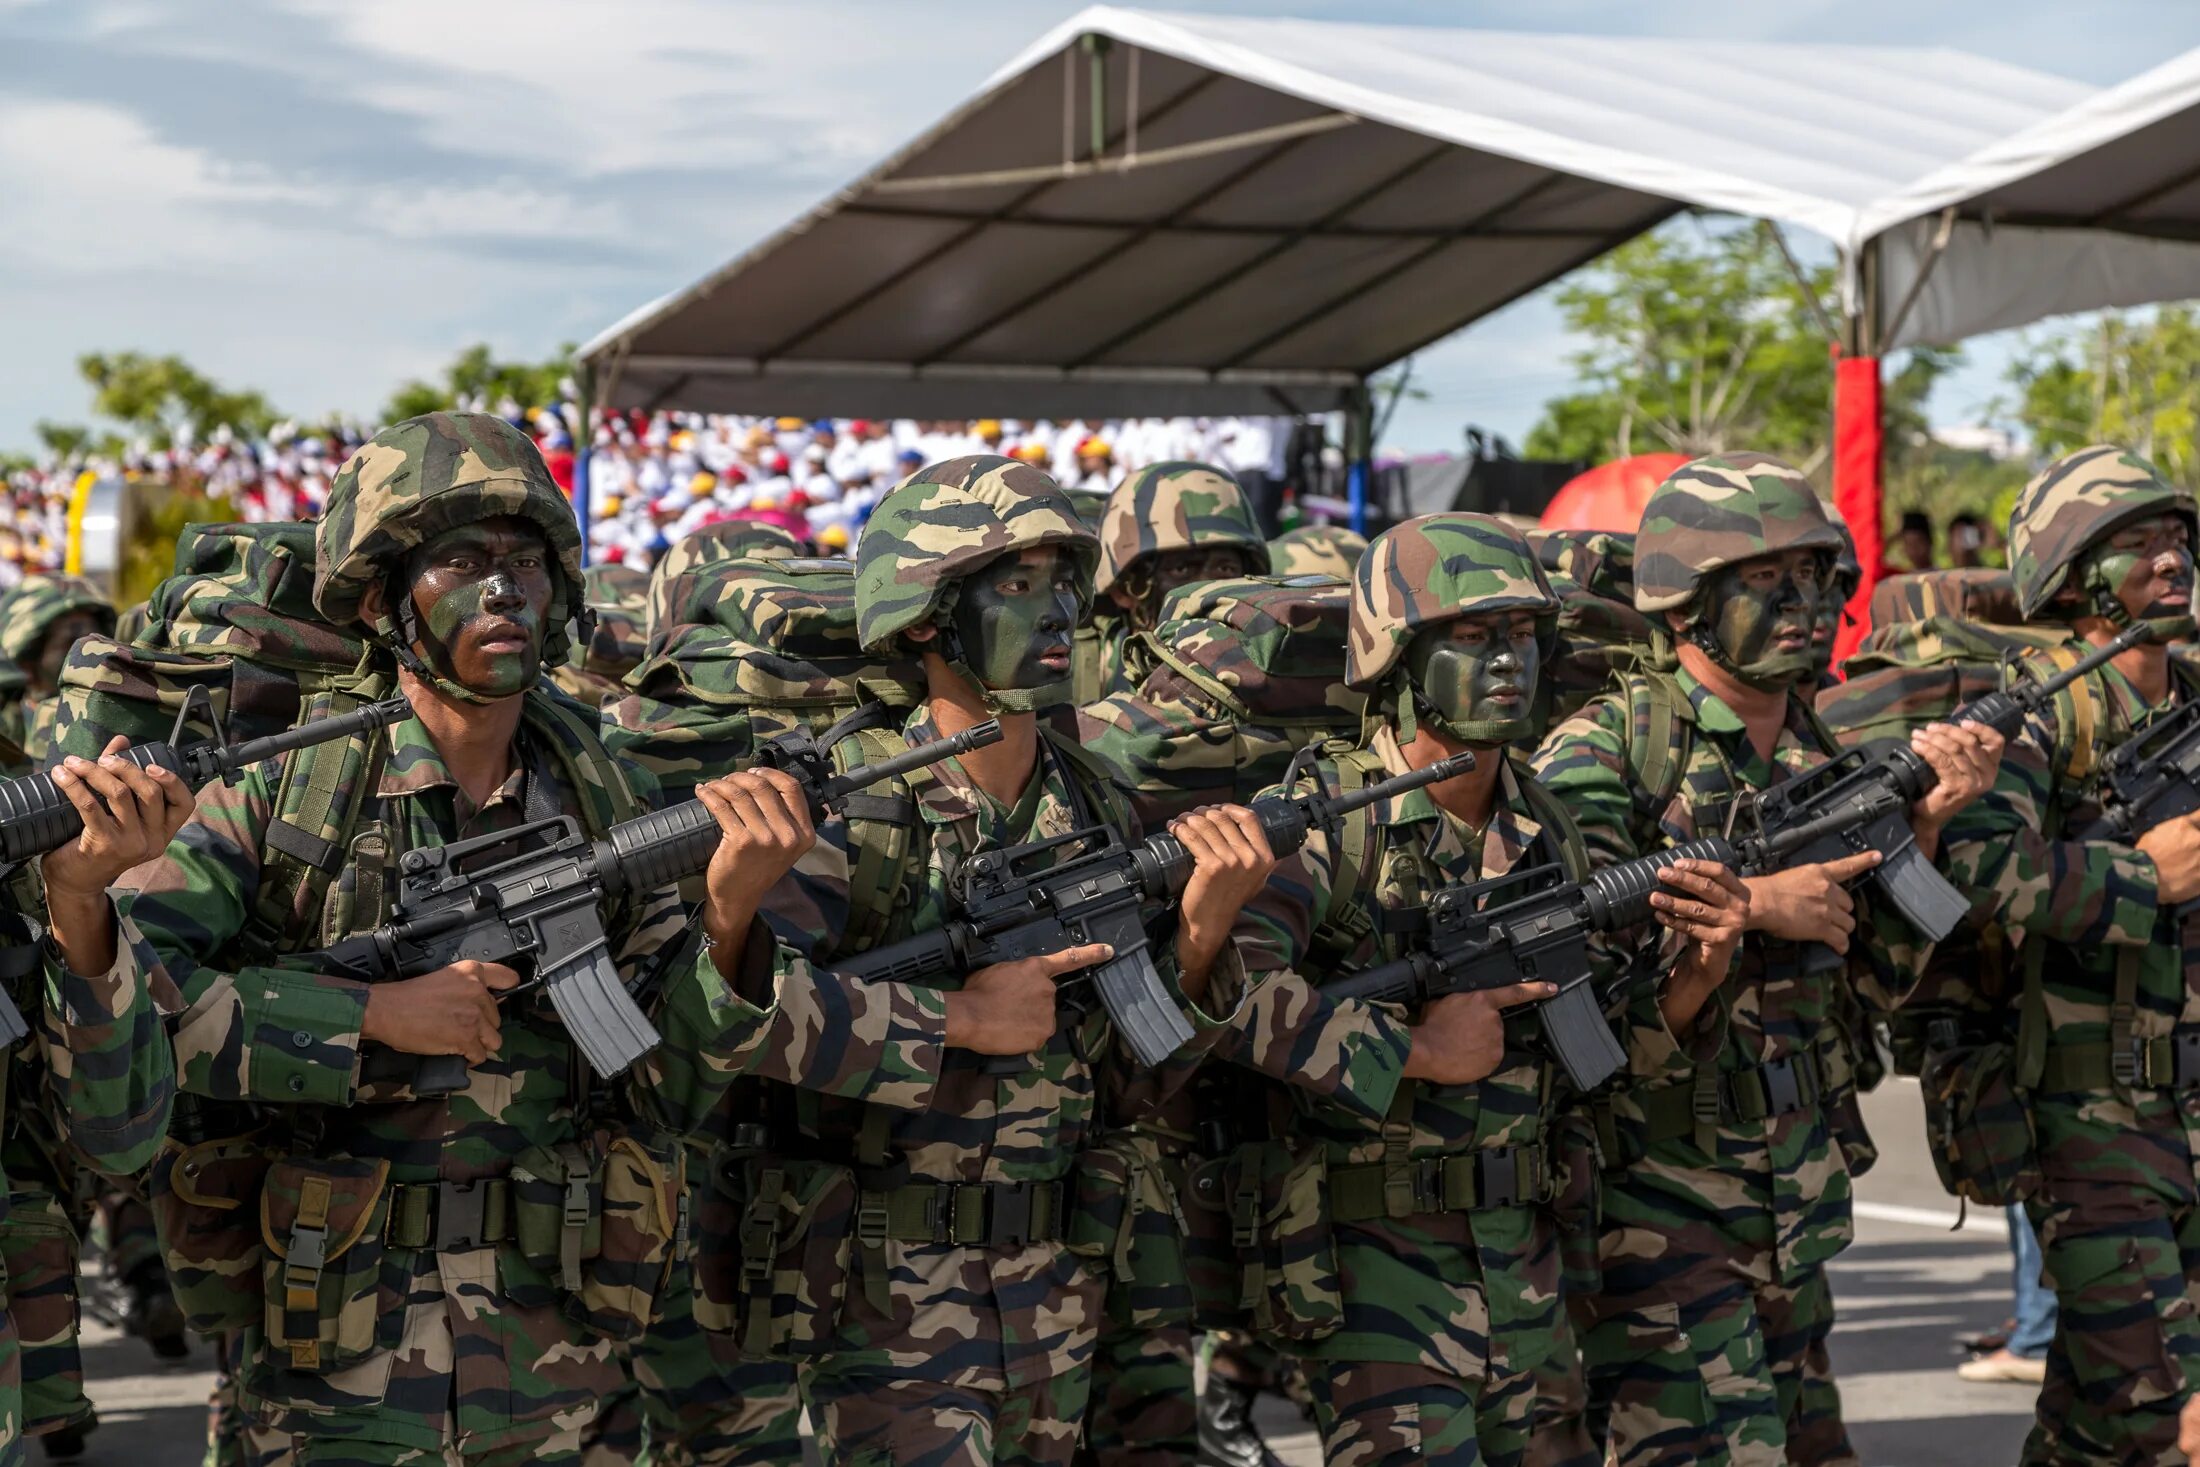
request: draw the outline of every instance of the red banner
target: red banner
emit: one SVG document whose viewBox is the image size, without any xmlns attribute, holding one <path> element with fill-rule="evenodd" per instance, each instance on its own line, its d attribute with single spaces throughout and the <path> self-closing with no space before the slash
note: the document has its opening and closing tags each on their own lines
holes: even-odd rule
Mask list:
<svg viewBox="0 0 2200 1467">
<path fill-rule="evenodd" d="M 1869 604 L 1874 586 L 1881 575 L 1883 549 L 1882 414 L 1880 363 L 1877 357 L 1856 357 L 1837 360 L 1833 416 L 1833 478 L 1835 506 L 1847 524 L 1856 543 L 1863 578 L 1849 606 L 1850 623 L 1844 626 L 1836 640 L 1836 658 L 1842 660 L 1855 650 L 1869 629 Z"/>
</svg>

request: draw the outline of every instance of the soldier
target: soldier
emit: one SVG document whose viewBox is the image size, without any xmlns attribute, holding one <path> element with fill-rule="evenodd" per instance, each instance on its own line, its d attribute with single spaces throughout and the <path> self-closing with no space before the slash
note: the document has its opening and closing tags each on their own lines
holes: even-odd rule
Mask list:
<svg viewBox="0 0 2200 1467">
<path fill-rule="evenodd" d="M 1269 551 L 1251 509 L 1235 481 L 1223 470 L 1195 462 L 1173 461 L 1151 465 L 1126 479 L 1110 496 L 1099 532 L 1101 551 L 1094 586 L 1102 604 L 1096 623 L 1099 640 L 1095 672 L 1080 668 L 1079 704 L 1136 687 L 1151 660 L 1140 657 L 1136 643 L 1156 626 L 1168 593 L 1189 583 L 1268 573 Z"/>
<path fill-rule="evenodd" d="M 1342 526 L 1316 525 L 1295 529 L 1270 542 L 1271 573 L 1278 576 L 1324 575 L 1342 580 L 1351 580 L 1354 568 L 1369 545 L 1365 538 Z"/>
<path fill-rule="evenodd" d="M 386 427 L 340 470 L 319 528 L 315 604 L 333 623 L 362 625 L 378 651 L 356 687 L 321 696 L 330 704 L 399 688 L 416 712 L 386 733 L 269 760 L 209 800 L 145 878 L 132 910 L 184 976 L 178 1059 L 208 1166 L 163 1198 L 166 1246 L 214 1248 L 192 1270 L 201 1301 L 231 1299 L 240 1394 L 257 1460 L 332 1463 L 575 1461 L 579 1431 L 619 1380 L 610 1337 L 640 1333 L 677 1243 L 678 1139 L 700 1125 L 733 1076 L 773 1043 L 773 1024 L 818 1025 L 822 984 L 788 980 L 776 1009 L 751 1008 L 729 992 L 726 976 L 775 966 L 754 902 L 800 854 L 782 806 L 803 800 L 784 774 L 738 775 L 700 790 L 723 833 L 705 880 L 706 949 L 690 952 L 677 894 L 668 887 L 615 905 L 605 916 L 615 962 L 646 1000 L 664 1043 L 618 1081 L 592 1079 L 547 1004 L 499 1001 L 519 976 L 501 965 L 464 961 L 414 978 L 370 984 L 316 974 L 302 953 L 382 921 L 385 859 L 563 814 L 594 834 L 643 811 L 648 778 L 603 752 L 594 715 L 540 685 L 543 665 L 562 661 L 581 592 L 578 526 L 530 440 L 491 415 L 435 413 Z M 464 1055 L 468 1082 L 451 1095 L 416 1096 L 411 1055 Z M 828 985 L 852 1054 L 884 1021 L 859 987 Z M 259 1198 L 239 1238 L 221 1210 L 190 1211 L 224 1166 L 243 1196 Z M 250 1106 L 241 1150 L 214 1128 L 225 1104 Z"/>
<path fill-rule="evenodd" d="M 800 1361 L 803 1394 L 827 1462 L 1068 1462 L 1078 1440 L 1114 1238 L 1084 1239 L 1069 1201 L 1096 1193 L 1123 1207 L 1120 1176 L 1081 1154 L 1149 1103 L 1117 1057 L 1102 1014 L 1060 1023 L 1053 976 L 1091 966 L 1108 950 L 1090 946 L 976 971 L 951 992 L 881 983 L 903 994 L 902 1028 L 923 1078 L 830 1093 L 779 1087 L 763 1174 L 787 1201 L 747 1215 L 803 1219 L 793 1264 L 781 1264 L 767 1302 L 771 1348 Z M 1105 770 L 1038 716 L 1070 698 L 1070 635 L 1083 614 L 1096 543 L 1048 475 L 1010 459 L 982 455 L 931 465 L 898 485 L 873 511 L 858 550 L 857 627 L 866 652 L 921 658 L 927 696 L 903 729 L 912 743 L 999 718 L 1002 742 L 910 777 L 915 823 L 901 868 L 858 883 L 845 820 L 826 822 L 815 854 L 769 907 L 782 938 L 820 965 L 879 941 L 935 929 L 951 915 L 950 875 L 974 853 L 1110 822 L 1137 833 Z M 1231 970 L 1228 928 L 1237 907 L 1264 879 L 1272 860 L 1248 810 L 1195 811 L 1171 825 L 1196 859 L 1171 944 L 1153 950 L 1164 974 Z M 752 1277 L 775 1274 L 760 1228 L 745 1228 L 738 1263 Z M 981 1070 L 971 1055 L 1030 1055 L 1028 1067 L 1006 1078 Z"/>
<path fill-rule="evenodd" d="M 1731 972 L 1674 973 L 1635 1001 L 1624 1022 L 1630 1072 L 1617 1095 L 1597 1107 L 1606 1163 L 1601 1242 L 1602 1294 L 1582 1301 L 1592 1425 L 1605 1426 L 1618 1463 L 1852 1461 L 1824 1351 L 1833 1315 L 1824 1266 L 1851 1238 L 1849 1170 L 1829 1117 L 1852 1084 L 1836 999 L 1842 982 L 1807 971 L 1797 944 L 1820 942 L 1844 953 L 1867 921 L 1898 963 L 1909 934 L 1896 918 L 1862 914 L 1844 887 L 1877 863 L 1871 854 L 1751 879 L 1746 934 Z M 1841 540 L 1799 472 L 1755 455 L 1700 459 L 1675 471 L 1650 499 L 1635 550 L 1635 604 L 1656 626 L 1652 657 L 1554 731 L 1536 757 L 1542 781 L 1575 816 L 1594 864 L 1624 861 L 1730 826 L 1746 796 L 1825 760 L 1837 747 L 1802 695 L 1814 680 L 1813 629 Z M 1930 856 L 1949 817 L 1989 782 L 2000 741 L 1977 726 L 1932 725 L 1911 740 L 1941 781 L 1911 812 L 1920 848 Z"/>
<path fill-rule="evenodd" d="M 83 636 L 111 634 L 116 624 L 115 608 L 93 585 L 77 577 L 60 575 L 27 576 L 0 604 L 0 650 L 22 674 L 21 692 L 0 711 L 0 734 L 23 750 L 29 767 L 43 763 L 51 739 L 53 698 L 58 689 L 62 666 L 71 647 Z"/>
<path fill-rule="evenodd" d="M 1272 1241 L 1283 1275 L 1271 1285 L 1272 1335 L 1305 1357 L 1327 1460 L 1378 1463 L 1518 1463 L 1526 1447 L 1535 1371 L 1572 1350 L 1560 1297 L 1559 1229 L 1550 1207 L 1561 1168 L 1553 1143 L 1554 1065 L 1528 1044 L 1509 1042 L 1502 1010 L 1556 991 L 1544 981 L 1438 999 L 1413 1015 L 1355 1000 L 1324 1000 L 1321 979 L 1397 955 L 1417 913 L 1437 888 L 1556 863 L 1587 874 L 1569 818 L 1506 746 L 1530 735 L 1537 669 L 1554 639 L 1557 602 L 1526 540 L 1493 516 L 1448 513 L 1409 521 L 1377 538 L 1355 571 L 1348 682 L 1370 696 L 1368 732 L 1358 748 L 1332 743 L 1311 773 L 1330 789 L 1350 789 L 1473 750 L 1474 770 L 1349 816 L 1338 839 L 1316 831 L 1243 912 L 1235 930 L 1250 992 L 1234 1030 L 1232 1056 L 1291 1089 L 1290 1174 L 1316 1167 L 1323 1206 Z M 1675 862 L 1657 915 L 1685 938 L 1679 972 L 1721 971 L 1741 926 L 1741 885 L 1715 863 Z M 1305 1243 L 1333 1234 L 1333 1264 Z M 1336 1296 L 1332 1318 L 1302 1302 Z"/>
<path fill-rule="evenodd" d="M 2200 1202 L 2191 1161 L 2200 1146 L 2200 1072 L 2182 1061 L 2200 1014 L 2188 902 L 2200 892 L 2200 818 L 2172 819 L 2129 841 L 2103 826 L 2099 762 L 2150 716 L 2200 697 L 2200 677 L 2165 644 L 2191 636 L 2195 503 L 2143 459 L 2110 446 L 2092 446 L 2057 460 L 2029 483 L 2013 506 L 2008 539 L 2018 607 L 2028 622 L 2070 628 L 2072 643 L 2030 655 L 2021 675 L 2041 679 L 2140 620 L 2157 627 L 2158 637 L 2071 685 L 2014 734 L 1991 792 L 1952 823 L 1944 837 L 1950 876 L 1986 900 L 2022 956 L 2014 1052 L 1999 1046 L 2025 1110 L 2014 1135 L 2037 1144 L 2036 1185 L 2026 1200 L 2061 1311 L 2024 1463 L 2175 1463 L 2180 1404 L 2200 1386 L 2200 1328 L 2188 1299 L 2200 1266 Z"/>
</svg>

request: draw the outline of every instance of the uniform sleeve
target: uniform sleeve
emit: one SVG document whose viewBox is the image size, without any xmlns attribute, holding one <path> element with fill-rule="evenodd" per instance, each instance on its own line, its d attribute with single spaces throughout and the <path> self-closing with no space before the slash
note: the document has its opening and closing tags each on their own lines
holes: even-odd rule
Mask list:
<svg viewBox="0 0 2200 1467">
<path fill-rule="evenodd" d="M 366 983 L 274 967 L 249 967 L 228 971 L 203 964 L 200 956 L 222 951 L 244 928 L 257 893 L 260 873 L 258 836 L 271 817 L 270 778 L 279 778 L 279 763 L 249 769 L 235 787 L 216 785 L 201 793 L 196 811 L 159 861 L 149 866 L 127 913 L 179 987 L 184 1008 L 175 1025 L 175 1061 L 179 1084 L 190 1093 L 216 1099 L 343 1106 L 351 1103 L 357 1086 Z"/>
<path fill-rule="evenodd" d="M 1997 915 L 2015 943 L 2033 936 L 2072 946 L 2144 946 L 2152 944 L 2158 907 L 2157 878 L 2153 860 L 2128 845 L 2112 842 L 2052 838 L 2044 831 L 2054 798 L 2058 699 L 2032 714 L 2007 746 L 1993 787 L 1954 818 L 1943 834 L 1942 870 L 1972 898 L 1974 921 Z"/>
<path fill-rule="evenodd" d="M 1298 853 L 1279 862 L 1269 881 L 1240 914 L 1232 934 L 1242 973 L 1228 973 L 1219 966 L 1211 981 L 1208 1005 L 1226 1016 L 1231 1032 L 1225 1050 L 1234 1060 L 1297 1089 L 1375 1120 L 1386 1114 L 1401 1081 L 1411 1044 L 1410 1029 L 1392 1009 L 1358 1000 L 1329 1000 L 1301 969 L 1311 946 L 1317 914 L 1329 910 L 1334 858 L 1326 833 L 1315 831 Z"/>
<path fill-rule="evenodd" d="M 181 1011 L 181 998 L 158 957 L 125 910 L 118 910 L 117 960 L 105 974 L 90 978 L 71 972 L 48 952 L 43 973 L 43 1009 L 38 1026 L 53 1113 L 59 1117 L 70 1141 L 90 1166 L 109 1175 L 129 1175 L 150 1163 L 167 1129 L 176 1083 L 175 1051 L 165 1027 L 165 1016 Z"/>
</svg>

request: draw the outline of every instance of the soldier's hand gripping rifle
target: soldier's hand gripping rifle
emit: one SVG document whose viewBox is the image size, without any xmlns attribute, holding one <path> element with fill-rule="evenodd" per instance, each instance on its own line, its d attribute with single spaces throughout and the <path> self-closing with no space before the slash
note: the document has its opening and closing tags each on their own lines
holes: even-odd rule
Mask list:
<svg viewBox="0 0 2200 1467">
<path fill-rule="evenodd" d="M 1969 901 L 1916 849 L 1909 808 L 1939 783 L 1930 765 L 1905 742 L 1895 742 L 1871 752 L 1858 748 L 1760 793 L 1752 802 L 1759 831 L 1772 837 L 1800 825 L 1822 826 L 1827 833 L 1788 852 L 1773 870 L 1837 860 L 1872 849 L 1883 859 L 1865 878 L 1928 941 L 1937 942 L 1954 930 L 1969 911 Z M 2028 716 L 2065 687 L 2154 635 L 2144 623 L 2134 626 L 2049 679 L 1991 693 L 1954 711 L 1948 722 L 1982 724 L 2009 738 Z M 1804 943 L 1801 971 L 1822 972 L 1839 968 L 1844 960 L 1824 943 Z M 1846 817 L 1828 823 L 1823 817 L 1838 814 Z"/>
<path fill-rule="evenodd" d="M 186 728 L 196 717 L 220 729 L 206 687 L 194 684 L 180 709 L 168 740 L 135 744 L 117 755 L 142 770 L 165 769 L 196 791 L 217 778 L 230 785 L 245 768 L 284 752 L 373 730 L 408 717 L 412 709 L 403 698 L 368 705 L 350 714 L 311 723 L 277 734 L 232 745 L 218 740 L 184 744 Z M 75 805 L 56 787 L 50 771 L 0 781 L 0 870 L 8 870 L 76 839 L 84 823 Z M 0 1050 L 27 1036 L 28 1026 L 7 993 L 0 992 Z"/>
<path fill-rule="evenodd" d="M 1769 836 L 1700 839 L 1597 871 L 1581 882 L 1571 881 L 1556 863 L 1444 888 L 1429 899 L 1427 928 L 1407 955 L 1320 986 L 1327 998 L 1422 1005 L 1451 994 L 1499 988 L 1529 981 L 1555 982 L 1559 992 L 1539 1004 L 1545 1046 L 1577 1087 L 1587 1091 L 1622 1068 L 1626 1057 L 1603 1013 L 1603 1001 L 1591 981 L 1590 938 L 1650 921 L 1658 872 L 1682 860 L 1707 860 L 1750 874 L 1776 868 L 1799 850 L 1844 828 L 1848 814 L 1837 809 Z"/>
<path fill-rule="evenodd" d="M 1192 1027 L 1171 997 L 1153 961 L 1143 917 L 1146 906 L 1174 903 L 1189 882 L 1194 860 L 1177 839 L 1163 831 L 1135 845 L 1104 823 L 1040 841 L 978 853 L 957 872 L 960 914 L 941 928 L 837 962 L 837 970 L 870 980 L 917 983 L 1092 943 L 1108 943 L 1114 956 L 1088 972 L 1100 1001 L 1137 1058 L 1146 1065 L 1159 1064 L 1192 1037 Z M 1319 788 L 1303 796 L 1259 799 L 1250 806 L 1277 857 L 1297 851 L 1313 828 L 1340 834 L 1344 815 L 1382 800 L 1465 773 L 1474 766 L 1473 755 L 1466 753 L 1341 795 Z M 983 1066 L 990 1073 L 1011 1073 L 1029 1066 L 1029 1057 L 1003 1056 Z M 1304 754 L 1285 781 L 1295 782 Z M 1082 973 L 1065 980 L 1065 985 L 1086 980 Z"/>
<path fill-rule="evenodd" d="M 576 1045 L 597 1076 L 616 1076 L 656 1046 L 661 1037 L 617 975 L 598 904 L 673 883 L 706 870 L 722 839 L 715 816 L 697 799 L 614 825 L 601 840 L 590 840 L 572 817 L 560 816 L 441 847 L 408 851 L 399 862 L 399 888 L 389 924 L 290 961 L 311 971 L 377 982 L 418 976 L 466 959 L 532 968 L 534 975 L 511 993 L 541 987 Z M 784 769 L 800 782 L 814 820 L 869 785 L 1000 740 L 999 724 L 991 721 L 842 775 L 834 773 L 827 747 L 805 734 L 790 735 L 760 751 L 758 762 Z M 446 1094 L 464 1087 L 468 1068 L 463 1055 L 421 1056 L 408 1081 L 416 1095 Z M 501 850 L 509 853 L 480 866 L 472 863 Z"/>
</svg>

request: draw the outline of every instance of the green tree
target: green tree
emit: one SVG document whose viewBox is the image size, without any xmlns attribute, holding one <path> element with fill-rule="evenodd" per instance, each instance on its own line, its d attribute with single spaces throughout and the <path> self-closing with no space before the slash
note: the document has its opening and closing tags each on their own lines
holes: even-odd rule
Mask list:
<svg viewBox="0 0 2200 1467">
<path fill-rule="evenodd" d="M 1824 465 L 1830 440 L 1833 367 L 1825 332 L 1765 230 L 1690 221 L 1624 244 L 1556 294 L 1562 320 L 1583 343 L 1570 360 L 1582 378 L 1581 390 L 1548 403 L 1525 445 L 1530 456 L 1601 460 L 1657 450 L 1698 454 L 1748 448 L 1781 456 L 1812 473 Z M 1891 458 L 1925 441 L 1924 403 L 1935 380 L 1961 359 L 1953 350 L 1910 351 L 1886 380 L 1884 399 Z M 1808 288 L 1821 301 L 1833 297 L 1834 268 L 1823 265 L 1804 272 Z"/>
<path fill-rule="evenodd" d="M 507 398 L 523 407 L 547 406 L 558 402 L 574 344 L 566 342 L 552 358 L 539 363 L 501 362 L 486 343 L 478 343 L 464 349 L 445 370 L 441 384 L 414 379 L 400 386 L 384 410 L 388 421 L 466 406 L 491 410 Z"/>
<path fill-rule="evenodd" d="M 2200 482 L 2200 309 L 2183 303 L 2146 313 L 2106 312 L 2087 328 L 2026 342 L 2007 374 L 2017 393 L 2012 412 L 2042 457 L 2053 457 L 2093 443 L 2116 443 L 2146 456 L 2179 483 Z"/>
<path fill-rule="evenodd" d="M 79 373 L 94 390 L 94 411 L 125 424 L 135 434 L 166 448 L 186 434 L 195 441 L 204 441 L 215 429 L 226 425 L 247 436 L 264 433 L 280 416 L 259 391 L 225 389 L 175 355 L 153 356 L 127 350 L 119 353 L 91 353 L 78 358 Z"/>
</svg>

